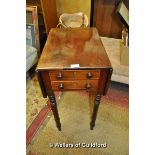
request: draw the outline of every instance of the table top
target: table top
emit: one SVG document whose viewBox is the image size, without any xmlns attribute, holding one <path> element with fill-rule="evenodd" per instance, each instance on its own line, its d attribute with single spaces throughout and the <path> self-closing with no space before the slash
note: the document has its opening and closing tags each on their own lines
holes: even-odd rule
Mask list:
<svg viewBox="0 0 155 155">
<path fill-rule="evenodd" d="M 42 53 L 39 62 L 37 66 L 37 70 L 59 69 L 69 69 L 73 68 L 84 69 L 90 68 L 94 69 L 99 68 L 112 68 L 108 57 L 104 47 L 99 36 L 98 32 L 96 28 L 52 28 L 49 34 Z"/>
</svg>

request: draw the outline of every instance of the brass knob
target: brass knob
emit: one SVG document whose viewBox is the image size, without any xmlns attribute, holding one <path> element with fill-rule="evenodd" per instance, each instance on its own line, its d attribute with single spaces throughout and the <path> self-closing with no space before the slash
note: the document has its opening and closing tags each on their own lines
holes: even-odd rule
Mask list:
<svg viewBox="0 0 155 155">
<path fill-rule="evenodd" d="M 62 90 L 64 89 L 64 84 L 60 83 L 58 86 L 59 89 Z"/>
<path fill-rule="evenodd" d="M 92 87 L 90 83 L 88 83 L 85 85 L 86 91 L 89 91 Z"/>
<path fill-rule="evenodd" d="M 58 81 L 59 80 L 63 79 L 63 76 L 61 72 L 59 72 L 57 76 Z"/>
<path fill-rule="evenodd" d="M 90 72 L 87 73 L 87 78 L 90 79 L 93 77 L 92 73 Z"/>
</svg>

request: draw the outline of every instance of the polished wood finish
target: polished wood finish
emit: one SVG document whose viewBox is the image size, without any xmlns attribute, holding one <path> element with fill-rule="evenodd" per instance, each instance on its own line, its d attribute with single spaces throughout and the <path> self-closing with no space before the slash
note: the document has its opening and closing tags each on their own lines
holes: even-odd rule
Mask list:
<svg viewBox="0 0 155 155">
<path fill-rule="evenodd" d="M 51 88 L 52 86 L 53 90 L 62 90 L 62 89 L 59 88 L 59 85 L 62 84 L 63 86 L 63 90 L 87 90 L 88 89 L 95 90 L 93 91 L 97 90 L 98 86 L 98 80 L 76 80 L 74 81 L 51 81 Z M 91 88 L 88 88 L 89 87 Z"/>
<path fill-rule="evenodd" d="M 71 28 L 61 29 L 57 28 L 53 28 L 50 32 L 47 39 L 46 43 L 37 68 L 39 70 L 58 69 L 71 69 L 71 65 L 74 64 L 79 64 L 78 70 L 79 69 L 83 69 L 90 68 L 88 69 L 107 68 L 111 68 L 111 64 L 108 57 L 104 47 L 101 41 L 96 28 L 85 28 L 87 29 L 77 28 L 75 29 Z"/>
<path fill-rule="evenodd" d="M 45 26 L 47 35 L 48 35 L 49 32 L 51 28 L 55 28 L 57 26 L 58 22 L 57 12 L 56 5 L 56 0 L 40 0 L 41 4 L 41 6 L 43 14 Z"/>
<path fill-rule="evenodd" d="M 100 70 L 90 70 L 92 71 L 88 70 L 56 70 L 49 72 L 50 78 L 50 79 L 55 81 L 56 80 L 73 80 L 88 79 L 99 79 L 100 75 Z"/>
<path fill-rule="evenodd" d="M 56 122 L 58 128 L 60 131 L 60 121 L 57 108 L 56 103 L 54 99 L 54 91 L 61 91 L 74 90 L 72 91 L 80 90 L 84 90 L 89 93 L 90 103 L 93 103 L 93 108 L 91 111 L 91 115 L 90 128 L 93 129 L 95 125 L 95 122 L 100 101 L 101 95 L 106 95 L 112 72 L 112 67 L 103 45 L 101 41 L 96 28 L 88 28 L 84 29 L 80 28 L 73 29 L 69 28 L 65 29 L 60 29 L 54 28 L 56 29 L 51 29 L 46 42 L 43 52 L 41 56 L 36 70 L 39 78 L 39 80 L 44 97 L 48 96 L 52 104 L 52 109 Z M 74 67 L 71 65 L 75 65 Z"/>
</svg>

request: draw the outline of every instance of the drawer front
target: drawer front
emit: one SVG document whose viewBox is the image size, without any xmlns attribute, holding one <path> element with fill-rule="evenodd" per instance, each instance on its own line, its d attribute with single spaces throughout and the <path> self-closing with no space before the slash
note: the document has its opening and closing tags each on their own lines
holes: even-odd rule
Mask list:
<svg viewBox="0 0 155 155">
<path fill-rule="evenodd" d="M 84 80 L 91 79 L 99 79 L 100 75 L 100 70 L 54 70 L 49 72 L 50 80 L 52 81 L 56 81 L 61 80 L 59 81 L 70 80 L 77 80 L 84 79 L 82 80 L 86 79 Z"/>
<path fill-rule="evenodd" d="M 79 81 L 51 81 L 52 89 L 55 90 L 97 90 L 98 88 L 98 80 L 81 80 Z"/>
</svg>

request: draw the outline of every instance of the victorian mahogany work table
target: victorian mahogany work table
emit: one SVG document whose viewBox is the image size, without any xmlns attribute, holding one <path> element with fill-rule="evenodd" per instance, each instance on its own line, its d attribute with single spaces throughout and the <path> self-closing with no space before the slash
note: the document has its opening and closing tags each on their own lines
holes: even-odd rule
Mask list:
<svg viewBox="0 0 155 155">
<path fill-rule="evenodd" d="M 101 95 L 106 95 L 107 90 L 110 82 L 112 71 L 112 67 L 103 45 L 101 41 L 96 28 L 67 28 L 63 29 L 59 28 L 54 28 L 50 30 L 50 31 L 38 64 L 36 70 L 38 78 L 44 99 L 48 96 L 51 104 L 51 109 L 52 109 L 58 130 L 61 130 L 61 125 L 55 97 L 54 91 L 83 90 L 87 91 L 89 94 L 89 99 L 93 106 L 91 114 L 90 129 L 94 128 L 98 109 L 100 103 Z"/>
</svg>

